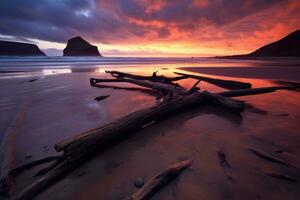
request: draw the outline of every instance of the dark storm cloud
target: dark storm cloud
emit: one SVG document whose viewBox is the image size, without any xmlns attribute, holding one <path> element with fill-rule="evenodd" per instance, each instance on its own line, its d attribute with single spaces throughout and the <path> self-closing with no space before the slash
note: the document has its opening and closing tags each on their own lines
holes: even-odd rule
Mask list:
<svg viewBox="0 0 300 200">
<path fill-rule="evenodd" d="M 108 42 L 111 40 L 125 40 L 134 37 L 145 37 L 149 35 L 153 35 L 162 38 L 167 38 L 171 33 L 167 25 L 171 25 L 179 30 L 186 31 L 193 31 L 204 25 L 203 22 L 208 23 L 214 26 L 223 26 L 245 17 L 249 16 L 275 6 L 285 1 L 279 0 L 211 0 L 213 1 L 179 0 L 170 1 L 164 0 L 155 0 L 151 1 L 141 0 L 104 0 L 102 1 L 90 0 L 0 0 L 0 34 L 13 36 L 30 38 L 58 42 L 64 42 L 71 37 L 78 35 L 103 42 Z M 164 25 L 159 26 L 147 23 L 158 21 Z"/>
</svg>

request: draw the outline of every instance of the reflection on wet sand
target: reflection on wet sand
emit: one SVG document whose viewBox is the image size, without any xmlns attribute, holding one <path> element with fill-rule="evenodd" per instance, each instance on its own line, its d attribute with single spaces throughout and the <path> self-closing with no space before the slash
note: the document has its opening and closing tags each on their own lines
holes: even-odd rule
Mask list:
<svg viewBox="0 0 300 200">
<path fill-rule="evenodd" d="M 43 75 L 50 75 L 59 74 L 63 74 L 72 73 L 72 70 L 70 69 L 43 69 L 42 72 Z"/>
<path fill-rule="evenodd" d="M 134 179 L 141 177 L 146 180 L 158 171 L 168 165 L 184 158 L 193 158 L 192 167 L 186 171 L 176 180 L 155 195 L 155 199 L 260 199 L 297 199 L 300 194 L 298 182 L 292 182 L 280 177 L 290 177 L 300 181 L 300 175 L 297 169 L 275 164 L 252 153 L 249 149 L 259 150 L 267 155 L 271 155 L 295 166 L 300 166 L 299 152 L 300 128 L 298 121 L 300 117 L 300 93 L 293 91 L 278 91 L 274 93 L 237 98 L 265 111 L 264 115 L 258 112 L 252 112 L 249 108 L 240 115 L 229 113 L 225 109 L 207 106 L 174 116 L 160 123 L 156 123 L 108 150 L 100 154 L 42 193 L 38 199 L 121 199 L 135 192 Z M 9 105 L 5 103 L 6 110 L 1 106 L 1 114 L 9 116 L 13 111 L 9 109 L 17 105 L 16 98 L 20 95 L 28 96 L 29 108 L 18 134 L 16 154 L 18 164 L 53 154 L 54 150 L 50 148 L 46 152 L 44 146 L 50 147 L 59 140 L 102 125 L 134 111 L 151 106 L 156 104 L 156 99 L 143 88 L 132 88 L 131 84 L 123 83 L 119 85 L 91 87 L 89 81 L 89 77 L 108 77 L 101 68 L 98 72 L 63 73 L 58 76 L 48 76 L 35 82 L 27 88 L 22 88 L 26 83 L 17 85 L 13 82 L 5 82 L 7 89 L 1 84 L 1 96 L 10 96 L 10 101 L 16 103 Z M 32 169 L 16 179 L 15 194 L 36 179 L 31 177 L 38 169 Z M 223 77 L 221 78 L 249 82 L 255 87 L 275 85 L 272 81 Z M 118 70 L 145 75 L 152 75 L 153 68 L 123 68 Z M 200 81 L 200 89 L 215 92 L 221 92 L 225 89 Z M 185 88 L 189 89 L 196 81 L 191 79 L 186 79 L 178 82 Z M 220 164 L 220 151 L 230 166 L 225 169 Z M 159 70 L 160 75 L 175 76 L 172 69 Z M 97 96 L 111 95 L 108 99 L 98 102 L 94 100 Z M 1 123 L 1 130 L 5 129 L 6 125 Z M 281 113 L 289 113 L 282 118 Z M 29 160 L 25 155 L 33 155 Z M 222 76 L 209 76 L 219 78 Z"/>
</svg>

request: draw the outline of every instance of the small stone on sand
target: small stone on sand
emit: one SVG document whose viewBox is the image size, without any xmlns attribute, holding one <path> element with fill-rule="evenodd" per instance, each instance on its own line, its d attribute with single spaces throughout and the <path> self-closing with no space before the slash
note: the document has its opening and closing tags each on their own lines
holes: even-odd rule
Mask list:
<svg viewBox="0 0 300 200">
<path fill-rule="evenodd" d="M 142 178 L 138 178 L 134 181 L 134 185 L 138 188 L 141 188 L 144 184 L 144 180 Z"/>
</svg>

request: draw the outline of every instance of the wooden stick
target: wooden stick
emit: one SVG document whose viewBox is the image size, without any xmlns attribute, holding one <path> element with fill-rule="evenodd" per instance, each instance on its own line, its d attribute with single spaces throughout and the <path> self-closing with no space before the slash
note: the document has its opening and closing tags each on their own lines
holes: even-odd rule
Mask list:
<svg viewBox="0 0 300 200">
<path fill-rule="evenodd" d="M 191 160 L 185 160 L 169 166 L 167 168 L 151 178 L 150 180 L 145 183 L 145 185 L 136 192 L 129 197 L 128 200 L 145 200 L 149 199 L 158 191 L 173 180 L 185 169 L 191 164 Z"/>
<path fill-rule="evenodd" d="M 197 80 L 194 84 L 189 90 L 189 93 L 192 93 L 196 91 L 199 91 L 199 87 L 198 89 L 197 86 L 200 82 L 200 80 Z"/>
<path fill-rule="evenodd" d="M 11 169 L 11 174 L 15 176 L 19 174 L 23 171 L 27 169 L 29 169 L 38 165 L 43 164 L 49 162 L 53 162 L 51 161 L 57 160 L 62 158 L 62 156 L 50 156 L 48 157 L 47 157 L 37 160 L 27 163 L 16 168 L 12 170 Z"/>
<path fill-rule="evenodd" d="M 251 95 L 256 95 L 260 94 L 269 93 L 273 92 L 277 90 L 292 90 L 295 88 L 284 86 L 277 86 L 273 87 L 265 87 L 249 89 L 243 89 L 239 90 L 227 91 L 219 93 L 218 94 L 223 96 L 230 97 L 235 97 Z"/>
<path fill-rule="evenodd" d="M 13 199 L 20 200 L 30 200 L 40 193 L 43 190 L 55 182 L 60 178 L 64 176 L 74 169 L 76 166 L 80 164 L 80 162 L 69 162 L 65 160 L 65 161 L 60 164 L 44 176 L 39 179 L 27 187 L 16 197 Z"/>
<path fill-rule="evenodd" d="M 50 164 L 46 167 L 38 171 L 34 176 L 35 177 L 41 176 L 46 174 L 55 168 L 63 162 L 65 161 L 64 157 L 62 157 L 62 158 L 55 161 Z"/>
<path fill-rule="evenodd" d="M 251 88 L 251 84 L 250 83 L 240 82 L 241 81 L 225 80 L 212 78 L 201 76 L 188 74 L 176 72 L 173 72 L 176 74 L 189 77 L 190 78 L 206 81 L 207 82 L 218 86 L 223 88 L 232 90 L 241 89 Z"/>
</svg>

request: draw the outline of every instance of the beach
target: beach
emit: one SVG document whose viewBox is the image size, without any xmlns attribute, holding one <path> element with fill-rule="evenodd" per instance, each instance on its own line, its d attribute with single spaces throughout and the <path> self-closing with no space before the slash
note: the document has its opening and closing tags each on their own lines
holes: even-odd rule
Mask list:
<svg viewBox="0 0 300 200">
<path fill-rule="evenodd" d="M 99 153 L 38 195 L 36 199 L 118 199 L 125 199 L 137 190 L 133 183 L 137 178 L 148 179 L 162 169 L 171 164 L 188 158 L 192 160 L 192 165 L 177 178 L 157 193 L 152 199 L 282 199 L 295 199 L 299 198 L 300 162 L 300 126 L 298 122 L 300 117 L 300 95 L 299 91 L 280 90 L 272 93 L 236 98 L 253 105 L 240 114 L 234 114 L 225 109 L 209 106 L 205 106 L 175 115 L 169 119 L 152 125 L 136 133 L 105 151 Z M 155 105 L 160 101 L 154 96 L 135 90 L 91 87 L 89 78 L 111 78 L 104 70 L 115 70 L 143 75 L 151 75 L 154 71 L 167 76 L 177 76 L 172 72 L 190 73 L 219 79 L 241 81 L 251 83 L 253 88 L 278 85 L 278 80 L 299 82 L 300 67 L 295 60 L 290 65 L 282 66 L 283 61 L 251 61 L 242 61 L 210 59 L 190 59 L 172 60 L 154 59 L 146 61 L 138 59 L 126 63 L 124 60 L 99 62 L 73 61 L 25 61 L 23 66 L 21 60 L 6 60 L 0 68 L 0 111 L 1 119 L 0 128 L 1 132 L 12 131 L 11 126 L 16 134 L 14 153 L 16 166 L 44 157 L 58 154 L 53 147 L 59 141 L 105 124 L 135 111 Z M 17 177 L 12 192 L 15 195 L 38 178 L 33 175 L 48 164 L 29 169 Z M 200 89 L 216 93 L 226 90 L 202 81 L 199 85 Z M 256 152 L 262 152 L 282 160 L 287 164 L 278 163 L 258 156 Z M 191 79 L 185 79 L 178 82 L 185 88 L 190 89 L 196 81 Z M 105 83 L 105 85 L 134 88 L 142 88 L 128 83 Z M 95 97 L 111 95 L 104 100 L 96 101 Z M 224 166 L 224 157 L 219 155 L 225 155 L 227 164 Z"/>
</svg>

